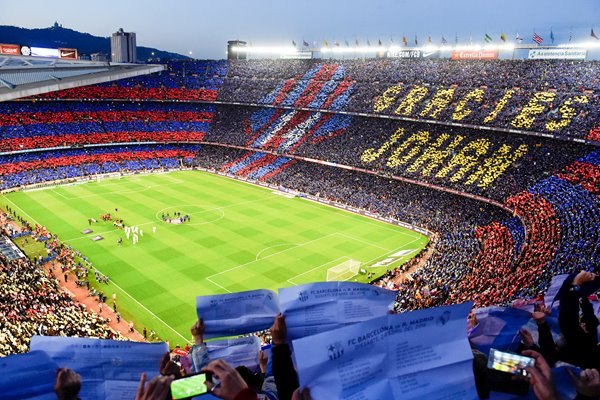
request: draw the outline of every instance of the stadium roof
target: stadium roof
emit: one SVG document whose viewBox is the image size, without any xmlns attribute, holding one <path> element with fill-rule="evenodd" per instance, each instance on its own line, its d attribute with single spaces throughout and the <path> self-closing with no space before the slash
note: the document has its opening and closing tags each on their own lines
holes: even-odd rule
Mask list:
<svg viewBox="0 0 600 400">
<path fill-rule="evenodd" d="M 129 64 L 72 60 L 52 58 L 41 58 L 14 56 L 0 56 L 0 102 L 54 91 L 100 83 L 158 72 L 164 70 L 164 65 L 134 64 Z"/>
</svg>

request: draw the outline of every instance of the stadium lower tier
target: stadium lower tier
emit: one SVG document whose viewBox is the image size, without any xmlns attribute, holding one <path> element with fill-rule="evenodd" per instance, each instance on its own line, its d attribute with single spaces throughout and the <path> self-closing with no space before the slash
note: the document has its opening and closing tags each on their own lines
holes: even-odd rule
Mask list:
<svg viewBox="0 0 600 400">
<path fill-rule="evenodd" d="M 193 158 L 199 149 L 197 145 L 160 145 L 154 146 L 144 145 L 142 146 L 114 146 L 103 148 L 91 148 L 71 150 L 36 152 L 0 157 L 0 176 L 2 181 L 0 188 L 5 189 L 26 185 L 107 173 L 122 172 L 130 172 L 165 168 L 169 169 L 180 168 L 183 162 L 187 162 Z"/>
</svg>

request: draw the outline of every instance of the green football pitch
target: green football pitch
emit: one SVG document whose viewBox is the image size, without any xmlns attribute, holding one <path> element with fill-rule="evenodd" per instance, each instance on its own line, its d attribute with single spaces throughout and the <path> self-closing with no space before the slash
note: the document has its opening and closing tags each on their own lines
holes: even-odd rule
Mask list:
<svg viewBox="0 0 600 400">
<path fill-rule="evenodd" d="M 138 330 L 146 327 L 172 343 L 183 343 L 190 338 L 189 329 L 196 319 L 195 296 L 264 288 L 271 289 L 318 281 L 325 281 L 328 269 L 349 260 L 359 260 L 366 271 L 382 276 L 387 267 L 373 265 L 383 260 L 390 267 L 400 264 L 413 256 L 428 243 L 427 237 L 415 232 L 297 197 L 290 198 L 265 188 L 199 171 L 178 171 L 148 175 L 139 175 L 12 193 L 4 196 L 3 203 L 31 222 L 40 224 L 87 257 L 100 272 L 110 277 L 110 285 L 96 284 L 92 273 L 89 280 L 106 293 L 110 301 L 113 291 L 117 293 L 117 303 L 124 318 L 133 319 Z M 100 220 L 100 214 L 109 213 L 123 219 L 126 225 L 139 227 L 143 232 L 137 245 L 126 239 L 124 231 Z M 162 222 L 161 215 L 175 212 L 189 215 L 192 221 L 179 225 Z M 359 275 L 348 279 L 365 281 L 367 276 Z M 98 222 L 88 226 L 88 218 L 95 218 Z M 103 240 L 93 241 L 92 236 L 101 235 Z M 94 231 L 89 234 L 81 233 L 88 228 Z M 123 245 L 117 245 L 118 238 L 123 238 Z"/>
</svg>

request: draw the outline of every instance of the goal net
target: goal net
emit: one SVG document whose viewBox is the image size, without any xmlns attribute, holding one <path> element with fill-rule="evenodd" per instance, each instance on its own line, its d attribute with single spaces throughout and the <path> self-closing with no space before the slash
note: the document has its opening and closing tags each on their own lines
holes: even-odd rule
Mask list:
<svg viewBox="0 0 600 400">
<path fill-rule="evenodd" d="M 348 280 L 357 275 L 358 275 L 361 264 L 361 261 L 351 259 L 327 269 L 327 274 L 326 281 L 344 281 Z"/>
</svg>

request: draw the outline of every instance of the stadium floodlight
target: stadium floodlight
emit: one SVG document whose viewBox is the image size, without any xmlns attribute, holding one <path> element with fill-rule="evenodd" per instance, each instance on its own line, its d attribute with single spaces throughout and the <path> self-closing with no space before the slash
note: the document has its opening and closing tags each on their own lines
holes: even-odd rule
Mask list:
<svg viewBox="0 0 600 400">
<path fill-rule="evenodd" d="M 353 47 L 345 46 L 322 46 L 318 50 L 314 49 L 311 51 L 320 51 L 321 53 L 338 54 L 360 53 L 363 54 L 373 53 L 396 52 L 408 49 L 413 50 L 418 50 L 426 52 L 455 51 L 480 51 L 484 50 L 505 51 L 513 51 L 516 47 L 514 43 L 494 44 L 487 44 L 483 45 L 475 43 L 466 45 L 451 45 L 445 44 L 438 46 L 432 44 L 428 44 L 423 46 L 408 47 L 391 44 L 389 47 L 385 46 L 357 46 Z M 292 55 L 304 51 L 292 46 L 233 46 L 231 50 L 234 52 L 244 52 L 248 54 L 267 54 Z M 588 43 L 592 45 L 596 47 L 600 47 L 600 43 Z M 581 45 L 576 45 L 575 47 L 581 47 Z"/>
<path fill-rule="evenodd" d="M 505 43 L 507 44 L 499 44 L 501 45 L 495 44 L 494 45 L 488 44 L 484 45 L 482 49 L 485 50 L 493 50 L 500 51 L 504 50 L 511 51 L 515 48 L 514 44 L 510 43 Z"/>
<path fill-rule="evenodd" d="M 600 41 L 591 42 L 589 41 L 587 42 L 575 43 L 563 44 L 559 44 L 558 47 L 565 48 L 570 48 L 591 49 L 600 48 Z"/>
<path fill-rule="evenodd" d="M 370 47 L 343 47 L 339 46 L 331 47 L 326 47 L 324 46 L 319 50 L 324 53 L 372 53 L 383 52 L 388 51 L 388 48 L 384 46 Z"/>
<path fill-rule="evenodd" d="M 467 45 L 459 45 L 452 48 L 452 50 L 459 51 L 478 51 L 482 50 L 482 46 L 480 45 L 474 44 L 471 44 Z"/>
<path fill-rule="evenodd" d="M 292 46 L 233 46 L 231 51 L 238 52 L 254 53 L 271 54 L 292 54 L 297 53 L 298 49 Z"/>
</svg>

